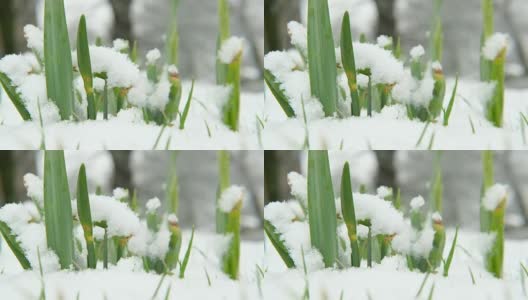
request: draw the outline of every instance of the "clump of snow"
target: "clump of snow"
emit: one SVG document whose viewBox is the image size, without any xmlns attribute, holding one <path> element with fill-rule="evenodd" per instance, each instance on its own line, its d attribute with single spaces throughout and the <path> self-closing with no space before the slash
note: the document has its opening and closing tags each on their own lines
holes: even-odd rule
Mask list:
<svg viewBox="0 0 528 300">
<path fill-rule="evenodd" d="M 385 198 L 391 196 L 392 196 L 393 193 L 392 188 L 390 188 L 386 186 L 379 186 L 377 189 L 377 196 L 381 198 Z"/>
<path fill-rule="evenodd" d="M 482 53 L 484 57 L 488 60 L 493 60 L 497 58 L 502 51 L 505 51 L 508 46 L 508 42 L 509 38 L 507 34 L 501 33 L 495 33 L 486 40 L 484 45 L 482 49 Z"/>
<path fill-rule="evenodd" d="M 43 199 L 44 195 L 43 186 L 43 180 L 39 177 L 31 173 L 28 173 L 23 176 L 24 181 L 24 185 L 26 189 L 27 193 L 28 198 L 29 197 L 41 206 L 43 206 Z"/>
<path fill-rule="evenodd" d="M 151 50 L 146 54 L 147 64 L 150 65 L 154 65 L 161 56 L 161 55 L 160 51 L 156 48 Z"/>
<path fill-rule="evenodd" d="M 31 215 L 26 209 L 23 205 L 16 203 L 9 203 L 5 205 L 0 209 L 0 220 L 8 225 L 14 232 L 18 232 L 22 230 L 32 219 Z"/>
<path fill-rule="evenodd" d="M 91 58 L 92 70 L 94 74 L 101 73 L 106 73 L 107 79 L 107 84 L 109 88 L 119 87 L 122 88 L 130 88 L 138 81 L 140 74 L 138 67 L 129 59 L 128 55 L 119 52 L 111 48 L 100 46 L 90 46 L 89 49 Z M 78 68 L 77 63 L 77 56 L 75 52 L 72 57 L 74 66 Z"/>
<path fill-rule="evenodd" d="M 138 216 L 129 208 L 127 204 L 119 201 L 112 197 L 101 195 L 90 194 L 89 198 L 90 200 L 90 207 L 93 223 L 106 222 L 107 226 L 107 232 L 109 237 L 128 237 L 134 235 L 139 230 L 140 224 Z M 78 218 L 76 199 L 72 205 L 73 215 Z"/>
<path fill-rule="evenodd" d="M 129 48 L 129 41 L 124 39 L 118 38 L 113 41 L 113 49 L 119 52 L 120 52 Z"/>
<path fill-rule="evenodd" d="M 167 221 L 170 223 L 168 224 L 175 225 L 179 223 L 178 217 L 174 214 L 172 213 L 167 216 Z"/>
<path fill-rule="evenodd" d="M 0 60 L 0 72 L 4 73 L 12 82 L 15 86 L 19 86 L 23 83 L 25 79 L 33 70 L 31 63 L 22 55 L 15 54 L 7 55 Z"/>
<path fill-rule="evenodd" d="M 420 106 L 427 106 L 433 96 L 434 85 L 435 83 L 433 79 L 429 76 L 420 81 L 419 82 L 417 87 L 413 92 L 412 97 L 409 99 L 411 100 L 413 104 Z"/>
<path fill-rule="evenodd" d="M 370 69 L 371 73 L 371 79 L 374 84 L 394 84 L 400 81 L 400 78 L 403 77 L 404 70 L 403 63 L 396 59 L 391 52 L 376 45 L 367 43 L 357 43 L 353 43 L 356 66 L 358 70 Z"/>
<path fill-rule="evenodd" d="M 432 249 L 433 245 L 434 235 L 434 230 L 429 226 L 425 228 L 417 234 L 417 239 L 413 241 L 411 252 L 413 255 L 421 257 L 427 257 Z"/>
<path fill-rule="evenodd" d="M 421 196 L 417 196 L 412 199 L 410 203 L 411 209 L 412 210 L 418 210 L 424 206 L 425 202 L 423 197 Z"/>
<path fill-rule="evenodd" d="M 355 193 L 353 194 L 356 217 L 357 220 L 370 220 L 371 224 L 372 232 L 374 235 L 379 234 L 396 234 L 402 231 L 406 225 L 402 213 L 396 209 L 394 207 L 391 202 L 382 199 L 374 195 Z"/>
<path fill-rule="evenodd" d="M 377 39 L 377 45 L 382 48 L 388 47 L 388 46 L 392 45 L 392 38 L 385 35 L 379 35 Z"/>
<path fill-rule="evenodd" d="M 442 221 L 442 217 L 440 213 L 439 212 L 435 212 L 431 215 L 431 219 L 436 223 L 441 223 Z"/>
<path fill-rule="evenodd" d="M 149 199 L 146 204 L 146 208 L 148 213 L 152 213 L 156 211 L 161 205 L 159 198 L 155 197 L 150 199 Z"/>
<path fill-rule="evenodd" d="M 358 74 L 356 78 L 358 86 L 361 88 L 368 88 L 368 84 L 369 80 L 368 76 L 363 74 Z"/>
<path fill-rule="evenodd" d="M 218 56 L 220 61 L 225 64 L 229 64 L 233 62 L 236 58 L 240 56 L 243 50 L 244 40 L 238 37 L 231 37 L 223 42 L 221 47 L 218 52 Z"/>
<path fill-rule="evenodd" d="M 419 45 L 414 47 L 410 50 L 411 59 L 416 60 L 423 56 L 425 54 L 425 50 L 424 50 L 423 46 Z"/>
<path fill-rule="evenodd" d="M 114 198 L 119 200 L 124 199 L 129 197 L 129 191 L 126 189 L 120 187 L 113 189 L 113 196 Z"/>
<path fill-rule="evenodd" d="M 147 107 L 162 110 L 164 109 L 169 100 L 170 88 L 170 84 L 166 76 L 163 76 L 158 84 L 154 84 L 148 80 L 146 73 L 142 72 L 140 76 L 138 81 L 134 87 L 128 91 L 128 98 L 129 102 L 140 107 Z"/>
<path fill-rule="evenodd" d="M 507 186 L 502 184 L 494 184 L 494 185 L 487 189 L 484 196 L 482 200 L 482 203 L 485 209 L 489 211 L 493 211 L 503 202 L 501 201 L 506 201 L 507 193 Z"/>
<path fill-rule="evenodd" d="M 179 70 L 178 70 L 177 66 L 172 64 L 168 66 L 167 71 L 168 72 L 170 76 L 177 76 L 179 74 Z"/>
<path fill-rule="evenodd" d="M 307 48 L 307 30 L 305 26 L 298 22 L 294 21 L 290 21 L 287 25 L 288 31 L 289 36 L 290 34 L 291 43 L 301 51 L 306 54 Z"/>
<path fill-rule="evenodd" d="M 307 203 L 307 179 L 302 175 L 296 172 L 291 172 L 287 174 L 288 185 L 290 186 L 291 194 L 298 200 L 303 204 L 306 205 Z"/>
<path fill-rule="evenodd" d="M 105 82 L 104 79 L 96 77 L 94 77 L 93 80 L 93 87 L 95 91 L 100 92 L 104 91 Z"/>
<path fill-rule="evenodd" d="M 24 34 L 25 38 L 27 41 L 27 47 L 33 50 L 38 55 L 42 58 L 44 54 L 44 48 L 43 33 L 41 29 L 33 25 L 29 24 L 24 26 Z"/>
<path fill-rule="evenodd" d="M 264 68 L 270 71 L 275 77 L 279 77 L 283 74 L 290 72 L 295 68 L 295 64 L 291 58 L 286 52 L 280 51 L 272 51 L 265 55 L 264 62 Z"/>
<path fill-rule="evenodd" d="M 435 71 L 442 71 L 443 68 L 442 67 L 441 63 L 438 61 L 434 61 L 431 66 L 431 68 Z"/>
<path fill-rule="evenodd" d="M 223 191 L 220 197 L 219 202 L 219 206 L 222 211 L 226 213 L 230 213 L 238 205 L 242 205 L 245 197 L 245 190 L 243 187 L 236 185 L 232 185 Z"/>
<path fill-rule="evenodd" d="M 150 244 L 149 243 L 148 250 L 149 256 L 152 257 L 160 259 L 164 259 L 167 252 L 168 252 L 170 237 L 170 232 L 164 227 L 156 234 L 155 234 L 154 238 Z"/>
</svg>

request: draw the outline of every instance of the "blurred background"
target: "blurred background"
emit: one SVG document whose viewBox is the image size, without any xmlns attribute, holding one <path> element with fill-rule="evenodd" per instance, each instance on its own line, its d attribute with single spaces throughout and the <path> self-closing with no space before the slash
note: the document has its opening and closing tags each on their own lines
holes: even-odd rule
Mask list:
<svg viewBox="0 0 528 300">
<path fill-rule="evenodd" d="M 65 158 L 71 192 L 75 194 L 78 170 L 81 164 L 85 162 L 90 193 L 94 193 L 99 187 L 104 195 L 111 195 L 114 188 L 121 187 L 137 191 L 139 206 L 143 207 L 148 199 L 158 197 L 162 204 L 162 210 L 166 211 L 165 202 L 166 185 L 171 168 L 175 167 L 178 178 L 180 202 L 178 216 L 182 227 L 190 228 L 194 225 L 203 230 L 215 231 L 215 207 L 218 179 L 217 151 L 66 151 Z M 250 239 L 262 239 L 264 190 L 263 185 L 263 151 L 232 151 L 231 156 L 231 184 L 243 185 L 247 191 L 247 197 L 243 209 L 241 224 L 243 237 Z M 29 172 L 43 177 L 43 151 L 0 151 L 0 206 L 12 202 L 22 202 L 28 199 L 24 185 L 23 176 Z"/>
<path fill-rule="evenodd" d="M 138 41 L 140 53 L 144 54 L 153 47 L 163 50 L 165 34 L 169 25 L 169 19 L 171 0 L 64 0 L 70 37 L 74 41 L 80 14 L 86 14 L 89 38 L 93 42 L 98 37 L 102 38 L 106 45 L 111 45 L 112 39 L 121 38 L 131 41 Z M 217 1 L 209 0 L 180 0 L 178 19 L 180 34 L 180 71 L 185 80 L 195 78 L 214 82 L 217 28 Z M 230 2 L 231 24 L 231 34 L 245 38 L 246 43 L 243 61 L 242 78 L 245 89 L 262 90 L 262 70 L 264 39 L 263 0 L 234 0 Z M 7 54 L 23 52 L 27 50 L 22 28 L 27 24 L 35 24 L 42 28 L 43 20 L 43 0 L 1 0 L 0 5 L 0 57 Z"/>
<path fill-rule="evenodd" d="M 482 151 L 329 151 L 330 165 L 336 198 L 339 194 L 342 167 L 347 160 L 350 164 L 352 182 L 354 191 L 358 190 L 360 185 L 365 185 L 369 193 L 376 193 L 376 188 L 382 185 L 392 187 L 394 191 L 400 189 L 404 207 L 409 208 L 408 204 L 413 197 L 421 194 L 427 202 L 430 197 L 430 187 L 436 165 L 440 166 L 443 179 L 443 213 L 444 223 L 449 227 L 461 226 L 468 229 L 479 230 L 479 210 L 482 176 Z M 495 182 L 509 185 L 509 197 L 507 205 L 506 227 L 509 238 L 528 238 L 528 183 L 528 151 L 494 151 L 494 160 Z M 286 175 L 293 170 L 306 175 L 307 151 L 265 151 L 265 203 L 292 199 Z"/>
<path fill-rule="evenodd" d="M 329 0 L 330 14 L 336 44 L 338 43 L 342 17 L 346 10 L 350 13 L 353 36 L 357 39 L 361 33 L 365 33 L 370 41 L 375 41 L 376 36 L 385 35 L 401 38 L 403 53 L 407 53 L 413 47 L 420 44 L 426 47 L 428 43 L 428 31 L 431 26 L 433 4 L 433 0 Z M 479 54 L 482 18 L 481 13 L 481 0 L 443 0 L 444 51 L 443 66 L 447 74 L 452 77 L 457 73 L 470 78 L 479 79 Z M 511 87 L 528 87 L 528 17 L 528 0 L 495 0 L 495 31 L 508 33 L 511 37 L 506 67 L 507 77 L 507 85 Z M 265 52 L 290 48 L 286 24 L 292 19 L 306 23 L 306 0 L 265 0 Z"/>
</svg>

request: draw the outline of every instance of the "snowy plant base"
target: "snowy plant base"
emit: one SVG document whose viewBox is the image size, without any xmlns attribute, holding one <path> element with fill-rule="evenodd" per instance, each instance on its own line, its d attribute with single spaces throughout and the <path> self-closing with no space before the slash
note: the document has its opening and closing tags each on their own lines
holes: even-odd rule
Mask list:
<svg viewBox="0 0 528 300">
<path fill-rule="evenodd" d="M 184 279 L 179 279 L 177 274 L 170 276 L 166 276 L 158 292 L 156 299 L 164 299 L 167 289 L 171 288 L 169 299 L 259 299 L 257 284 L 257 265 L 262 266 L 263 250 L 263 242 L 255 242 L 245 241 L 241 243 L 240 282 L 234 281 L 228 278 L 218 267 L 215 245 L 217 240 L 210 234 L 196 231 L 193 244 L 193 248 Z M 140 260 L 122 259 L 117 266 L 111 266 L 105 271 L 100 264 L 97 270 L 69 271 L 50 272 L 44 274 L 45 291 L 47 299 L 76 299 L 78 293 L 81 299 L 101 299 L 105 297 L 109 299 L 151 299 L 160 281 L 162 276 L 157 274 L 143 272 Z M 2 249 L 0 253 L 0 263 L 3 272 L 0 276 L 0 291 L 2 291 L 2 299 L 38 299 L 42 287 L 39 271 L 23 271 L 8 247 L 2 239 Z M 185 231 L 182 247 L 185 251 L 191 232 Z M 208 275 L 212 285 L 208 282 Z"/>
<path fill-rule="evenodd" d="M 242 92 L 241 97 L 240 126 L 239 132 L 233 132 L 221 122 L 218 99 L 222 89 L 211 84 L 196 82 L 194 94 L 184 130 L 178 130 L 179 118 L 174 126 L 165 128 L 158 142 L 157 149 L 164 149 L 169 141 L 168 148 L 173 149 L 256 149 L 260 148 L 258 136 L 258 123 L 257 116 L 262 117 L 264 109 L 264 98 L 262 93 Z M 121 112 L 118 116 L 103 120 L 103 116 L 99 115 L 97 121 L 67 122 L 61 122 L 49 124 L 44 124 L 45 149 L 111 149 L 148 150 L 153 149 L 163 127 L 152 124 L 147 124 L 143 121 L 142 112 L 138 109 L 129 109 Z M 38 121 L 24 123 L 5 94 L 0 87 L 0 149 L 39 149 L 42 137 L 42 130 Z M 190 82 L 184 82 L 181 107 L 182 111 L 191 86 Z"/>
<path fill-rule="evenodd" d="M 299 149 L 305 146 L 306 129 L 309 134 L 309 144 L 311 149 L 391 149 L 395 150 L 424 149 L 428 148 L 433 135 L 432 149 L 447 149 L 451 150 L 462 149 L 523 149 L 528 148 L 528 137 L 523 130 L 521 112 L 528 118 L 528 104 L 525 100 L 528 95 L 528 90 L 514 89 L 507 89 L 505 93 L 504 118 L 504 128 L 497 128 L 484 118 L 481 101 L 483 97 L 482 86 L 479 82 L 468 80 L 460 80 L 453 110 L 447 127 L 442 126 L 442 113 L 437 122 L 429 125 L 420 144 L 416 145 L 425 127 L 426 123 L 415 120 L 409 120 L 404 106 L 396 105 L 388 106 L 380 113 L 373 113 L 373 117 L 367 117 L 364 110 L 361 117 L 348 117 L 344 119 L 328 118 L 308 120 L 307 130 L 303 118 L 294 118 L 288 119 L 268 89 L 266 93 L 266 113 L 264 118 L 267 122 L 262 133 L 262 141 L 265 149 Z M 447 81 L 446 97 L 443 103 L 446 108 L 454 85 L 454 79 Z M 472 131 L 472 122 L 475 132 Z"/>
<path fill-rule="evenodd" d="M 418 299 L 426 299 L 434 282 L 435 285 L 433 299 L 525 299 L 521 280 L 527 280 L 520 274 L 520 263 L 526 264 L 528 260 L 526 254 L 528 250 L 528 241 L 506 241 L 505 248 L 504 279 L 500 280 L 495 278 L 483 268 L 482 257 L 483 240 L 478 233 L 460 231 L 457 246 L 448 277 L 442 277 L 442 266 L 438 269 L 439 273 L 430 275 Z M 366 262 L 362 260 L 362 268 L 348 268 L 344 270 L 330 269 L 319 270 L 310 272 L 307 278 L 310 289 L 310 299 L 315 300 L 322 299 L 339 299 L 343 292 L 343 299 L 416 299 L 416 295 L 425 277 L 423 273 L 408 271 L 404 258 L 396 256 L 384 259 L 381 264 L 375 265 L 370 269 L 366 267 Z M 288 270 L 269 241 L 267 239 L 265 257 L 268 270 L 262 283 L 262 288 L 267 299 L 302 299 L 304 294 L 306 281 L 303 268 Z M 447 257 L 455 231 L 448 231 L 444 256 Z M 475 278 L 475 285 L 471 281 L 470 268 Z"/>
</svg>

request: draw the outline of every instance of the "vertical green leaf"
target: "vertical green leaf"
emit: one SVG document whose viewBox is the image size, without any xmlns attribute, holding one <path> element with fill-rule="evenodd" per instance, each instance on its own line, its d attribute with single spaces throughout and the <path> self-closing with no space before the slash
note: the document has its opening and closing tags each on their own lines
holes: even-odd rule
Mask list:
<svg viewBox="0 0 528 300">
<path fill-rule="evenodd" d="M 87 97 L 87 115 L 88 119 L 94 120 L 96 119 L 95 98 L 93 86 L 93 79 L 90 56 L 87 32 L 86 25 L 86 20 L 84 15 L 82 15 L 79 23 L 77 41 L 77 56 L 79 71 L 83 80 L 86 93 Z"/>
<path fill-rule="evenodd" d="M 435 156 L 436 156 L 434 165 L 433 184 L 431 190 L 432 207 L 432 211 L 442 213 L 443 191 L 442 169 L 441 166 L 441 152 L 437 152 Z"/>
<path fill-rule="evenodd" d="M 17 237 L 12 231 L 6 223 L 0 221 L 0 231 L 5 241 L 19 262 L 23 269 L 28 270 L 32 268 L 30 263 L 25 254 L 25 253 L 17 239 Z"/>
<path fill-rule="evenodd" d="M 240 247 L 240 221 L 241 215 L 242 201 L 238 201 L 234 208 L 227 215 L 227 220 L 225 233 L 231 235 L 231 239 L 226 253 L 223 258 L 223 271 L 228 274 L 231 279 L 238 279 L 239 273 Z"/>
<path fill-rule="evenodd" d="M 195 229 L 194 230 L 194 226 L 192 229 L 191 236 L 187 249 L 185 253 L 184 258 L 180 265 L 179 279 L 180 278 L 184 278 L 185 271 L 189 260 L 193 242 Z"/>
<path fill-rule="evenodd" d="M 494 13 L 493 0 L 482 0 L 481 5 L 483 21 L 482 25 L 482 29 L 480 49 L 482 49 L 487 39 L 493 34 L 494 30 Z M 490 79 L 491 67 L 491 62 L 487 61 L 481 54 L 480 59 L 480 76 L 481 81 L 487 81 Z"/>
<path fill-rule="evenodd" d="M 169 212 L 170 213 L 177 215 L 179 204 L 179 187 L 177 171 L 177 156 L 178 152 L 174 151 L 170 153 L 170 161 L 168 179 L 167 183 L 166 196 Z"/>
<path fill-rule="evenodd" d="M 447 259 L 445 260 L 443 274 L 444 277 L 447 277 L 449 272 L 450 266 L 453 258 L 458 236 L 458 228 L 457 226 L 455 233 Z"/>
<path fill-rule="evenodd" d="M 229 0 L 218 0 L 218 28 L 219 30 L 217 40 L 217 45 L 216 54 L 219 51 L 224 41 L 228 39 L 230 35 L 230 27 L 229 4 Z M 224 85 L 226 82 L 228 70 L 228 66 L 220 61 L 220 60 L 217 56 L 216 67 L 216 80 L 218 85 Z"/>
<path fill-rule="evenodd" d="M 493 151 L 487 150 L 482 152 L 483 174 L 483 180 L 481 190 L 481 199 L 484 197 L 486 190 L 492 186 L 494 182 Z M 488 232 L 490 228 L 491 218 L 491 213 L 485 209 L 481 200 L 480 207 L 480 228 L 481 232 Z"/>
<path fill-rule="evenodd" d="M 434 61 L 442 62 L 443 42 L 442 15 L 441 15 L 443 0 L 435 0 L 434 3 L 433 16 L 433 20 L 431 33 L 430 40 L 430 47 L 431 59 L 434 63 Z"/>
<path fill-rule="evenodd" d="M 77 208 L 80 222 L 83 230 L 86 243 L 87 251 L 87 267 L 94 269 L 96 268 L 96 259 L 94 242 L 93 231 L 93 225 L 91 215 L 90 205 L 89 198 L 86 175 L 85 166 L 83 163 L 80 168 L 78 176 L 77 189 Z"/>
<path fill-rule="evenodd" d="M 169 247 L 167 253 L 165 257 L 165 265 L 168 271 L 174 269 L 178 263 L 182 240 L 182 235 L 180 227 L 177 221 L 169 220 L 169 225 L 168 223 L 170 234 L 171 232 L 169 243 Z"/>
<path fill-rule="evenodd" d="M 333 116 L 336 111 L 337 95 L 337 84 L 336 80 L 337 76 L 336 61 L 333 35 L 330 20 L 328 4 L 328 0 L 308 0 L 308 55 L 309 69 L 311 92 L 314 97 L 318 98 L 322 105 L 326 116 Z"/>
<path fill-rule="evenodd" d="M 443 124 L 444 126 L 448 126 L 449 118 L 453 107 L 456 94 L 458 85 L 458 74 L 457 74 L 454 87 L 449 101 L 448 106 L 444 113 L 444 117 Z"/>
<path fill-rule="evenodd" d="M 187 101 L 185 105 L 184 109 L 180 117 L 180 122 L 179 129 L 182 130 L 185 128 L 185 123 L 189 112 L 192 99 L 194 90 L 195 81 L 193 80 L 192 82 L 191 89 L 188 96 Z M 237 117 L 237 123 L 238 121 L 238 115 Z"/>
<path fill-rule="evenodd" d="M 219 202 L 222 192 L 230 186 L 230 155 L 228 151 L 223 150 L 218 152 L 219 180 L 217 191 L 216 216 L 216 232 L 220 234 L 226 233 L 225 232 L 227 224 L 227 214 L 220 209 Z"/>
<path fill-rule="evenodd" d="M 269 221 L 265 220 L 264 223 L 264 229 L 266 234 L 279 255 L 288 268 L 294 268 L 295 264 L 293 260 L 290 255 L 288 250 L 276 229 Z"/>
<path fill-rule="evenodd" d="M 347 229 L 350 243 L 352 251 L 351 256 L 351 265 L 354 267 L 360 267 L 360 258 L 359 247 L 357 239 L 357 228 L 355 212 L 351 182 L 349 166 L 348 162 L 346 162 L 343 168 L 341 186 L 341 205 L 342 213 Z"/>
<path fill-rule="evenodd" d="M 352 100 L 351 105 L 351 112 L 352 116 L 359 116 L 360 114 L 359 97 L 356 74 L 356 70 L 354 54 L 353 47 L 352 36 L 350 26 L 350 19 L 348 11 L 344 15 L 342 23 L 341 36 L 341 49 L 342 63 L 348 80 L 348 84 Z"/>
<path fill-rule="evenodd" d="M 336 261 L 337 251 L 337 236 L 336 231 L 337 225 L 335 201 L 329 164 L 327 151 L 312 150 L 308 154 L 308 209 L 311 243 L 322 255 L 326 267 L 333 267 Z"/>
<path fill-rule="evenodd" d="M 45 70 L 47 93 L 48 98 L 55 102 L 59 110 L 62 120 L 68 120 L 71 116 L 74 97 L 73 92 L 73 73 L 71 53 L 63 0 L 45 0 L 44 23 L 44 50 Z"/>
<path fill-rule="evenodd" d="M 4 90 L 22 118 L 26 121 L 31 119 L 31 117 L 20 94 L 16 91 L 16 87 L 13 85 L 11 80 L 5 74 L 0 72 L 0 84 L 3 86 Z"/>
<path fill-rule="evenodd" d="M 223 110 L 224 114 L 223 122 L 233 131 L 238 131 L 239 122 L 240 100 L 240 69 L 242 56 L 240 52 L 233 61 L 228 65 L 226 77 L 226 85 L 230 86 L 231 88 L 229 99 L 225 105 Z"/>
<path fill-rule="evenodd" d="M 171 12 L 170 25 L 168 31 L 168 38 L 166 44 L 166 60 L 168 65 L 178 65 L 178 51 L 179 43 L 178 20 L 178 12 L 179 0 L 171 0 Z"/>
<path fill-rule="evenodd" d="M 73 229 L 72 212 L 70 195 L 63 151 L 45 151 L 44 160 L 44 209 L 46 233 L 48 247 L 57 254 L 62 269 L 69 268 L 72 263 L 74 247 L 73 246 Z"/>
</svg>

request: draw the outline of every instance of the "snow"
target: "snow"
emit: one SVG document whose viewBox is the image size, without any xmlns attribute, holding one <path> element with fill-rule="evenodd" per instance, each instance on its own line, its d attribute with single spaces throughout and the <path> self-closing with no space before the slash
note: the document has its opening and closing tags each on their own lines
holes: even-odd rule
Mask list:
<svg viewBox="0 0 528 300">
<path fill-rule="evenodd" d="M 160 51 L 156 48 L 151 50 L 146 54 L 147 65 L 154 65 L 161 56 L 161 55 Z"/>
<path fill-rule="evenodd" d="M 307 204 L 307 179 L 302 175 L 296 172 L 290 172 L 287 177 L 288 181 L 288 185 L 290 186 L 291 192 L 292 195 L 303 204 Z"/>
<path fill-rule="evenodd" d="M 29 25 L 24 26 L 24 34 L 25 38 L 27 41 L 27 47 L 31 49 L 36 52 L 36 53 L 39 57 L 43 58 L 44 54 L 44 48 L 43 33 L 41 29 L 33 25 L 27 24 Z"/>
<path fill-rule="evenodd" d="M 245 189 L 241 186 L 236 185 L 232 185 L 223 191 L 220 197 L 219 202 L 219 207 L 223 212 L 228 213 L 232 212 L 238 205 L 242 205 L 245 198 L 245 193 L 246 195 Z"/>
<path fill-rule="evenodd" d="M 390 188 L 385 186 L 382 186 L 378 187 L 376 191 L 377 191 L 377 196 L 383 199 L 387 197 L 392 196 L 393 193 L 392 188 Z"/>
<path fill-rule="evenodd" d="M 425 50 L 424 50 L 423 46 L 419 45 L 414 47 L 410 50 L 411 59 L 416 60 L 423 56 L 425 54 Z"/>
<path fill-rule="evenodd" d="M 436 223 L 441 223 L 442 221 L 442 217 L 440 213 L 438 212 L 434 212 L 431 217 L 432 220 Z"/>
<path fill-rule="evenodd" d="M 129 48 L 129 41 L 124 39 L 118 38 L 113 41 L 113 49 L 119 52 L 120 52 Z"/>
<path fill-rule="evenodd" d="M 487 39 L 482 49 L 482 53 L 484 57 L 488 60 L 495 60 L 503 50 L 504 52 L 508 46 L 508 42 L 509 38 L 507 34 L 501 33 L 495 33 Z"/>
<path fill-rule="evenodd" d="M 161 206 L 161 202 L 160 202 L 159 198 L 155 197 L 148 200 L 146 204 L 146 208 L 148 213 L 153 213 Z"/>
<path fill-rule="evenodd" d="M 411 200 L 410 205 L 412 210 L 418 210 L 422 208 L 424 206 L 425 202 L 423 197 L 422 196 L 418 196 L 416 197 L 415 197 Z"/>
<path fill-rule="evenodd" d="M 435 71 L 442 71 L 443 68 L 442 67 L 441 63 L 438 61 L 434 61 L 431 66 L 431 68 Z"/>
<path fill-rule="evenodd" d="M 493 186 L 489 187 L 486 191 L 482 200 L 482 203 L 485 209 L 489 211 L 494 211 L 502 202 L 507 200 L 507 186 L 502 184 L 494 184 Z"/>
<path fill-rule="evenodd" d="M 391 235 L 396 233 L 402 232 L 405 228 L 407 226 L 403 217 L 402 213 L 394 208 L 391 202 L 387 201 L 376 196 L 367 194 L 353 193 L 356 217 L 357 221 L 364 220 L 370 220 L 372 232 L 374 234 L 387 234 Z"/>
<path fill-rule="evenodd" d="M 170 225 L 177 225 L 179 223 L 178 218 L 175 214 L 169 214 L 167 217 L 167 221 L 168 221 Z"/>
<path fill-rule="evenodd" d="M 16 87 L 22 84 L 29 73 L 33 72 L 33 68 L 31 64 L 23 55 L 15 54 L 11 54 L 3 57 L 0 61 L 0 72 L 4 73 L 12 82 Z"/>
<path fill-rule="evenodd" d="M 385 35 L 382 35 L 378 36 L 376 41 L 378 46 L 382 48 L 388 47 L 388 46 L 392 45 L 392 38 Z"/>
<path fill-rule="evenodd" d="M 138 216 L 129 208 L 127 203 L 120 202 L 112 197 L 101 195 L 89 194 L 90 204 L 90 208 L 92 219 L 94 223 L 101 222 L 106 222 L 107 226 L 107 232 L 109 237 L 129 237 L 139 231 L 140 223 Z M 76 199 L 72 205 L 73 215 L 77 217 L 77 210 Z"/>
<path fill-rule="evenodd" d="M 244 45 L 244 40 L 239 37 L 231 37 L 224 41 L 223 41 L 222 45 L 218 52 L 218 56 L 220 61 L 225 64 L 230 64 L 238 57 L 242 54 L 243 49 Z"/>
<path fill-rule="evenodd" d="M 170 76 L 177 76 L 179 73 L 179 71 L 176 65 L 169 65 L 167 69 L 168 72 Z"/>
<path fill-rule="evenodd" d="M 373 84 L 383 83 L 384 84 L 393 84 L 399 82 L 404 72 L 403 64 L 394 57 L 391 51 L 384 49 L 377 45 L 366 43 L 353 42 L 356 67 L 359 70 L 370 69 L 372 74 L 371 77 Z"/>
<path fill-rule="evenodd" d="M 43 207 L 44 192 L 43 189 L 43 180 L 39 177 L 31 173 L 28 173 L 23 176 L 24 181 L 24 185 L 26 189 L 27 192 L 27 196 Z"/>
<path fill-rule="evenodd" d="M 307 30 L 305 26 L 298 22 L 294 21 L 290 21 L 287 25 L 288 31 L 288 33 L 290 37 L 292 45 L 293 45 L 299 49 L 303 54 L 307 54 Z"/>
<path fill-rule="evenodd" d="M 264 65 L 265 69 L 269 70 L 275 77 L 279 77 L 290 72 L 295 68 L 295 64 L 288 53 L 281 51 L 272 51 L 267 53 L 264 59 Z"/>
<path fill-rule="evenodd" d="M 125 199 L 129 197 L 129 191 L 126 189 L 120 187 L 113 189 L 113 197 L 118 200 L 120 200 Z"/>
</svg>

